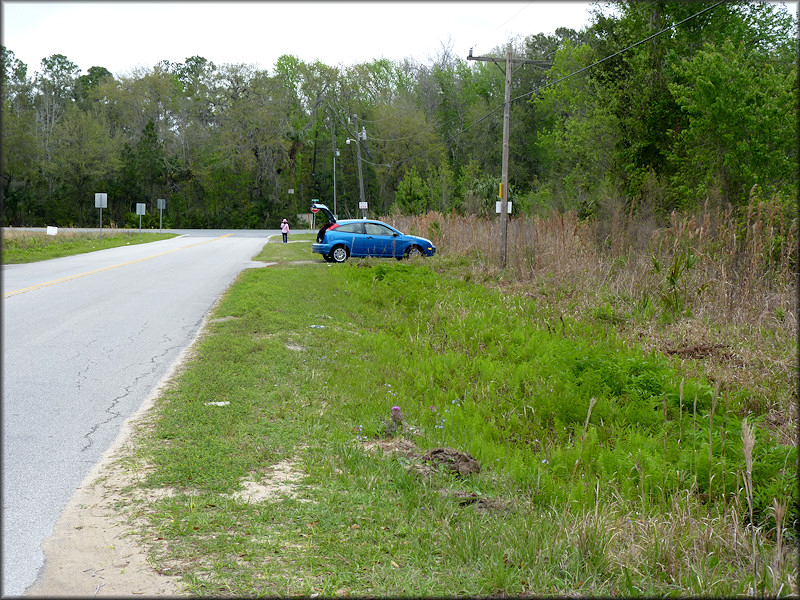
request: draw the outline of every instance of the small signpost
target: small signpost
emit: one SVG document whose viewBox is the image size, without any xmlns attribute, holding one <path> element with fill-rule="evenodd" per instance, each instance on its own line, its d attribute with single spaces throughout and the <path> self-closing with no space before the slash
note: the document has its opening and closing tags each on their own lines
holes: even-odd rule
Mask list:
<svg viewBox="0 0 800 600">
<path fill-rule="evenodd" d="M 320 211 L 318 210 L 320 209 L 315 206 L 311 206 L 312 217 L 311 228 L 314 229 L 316 228 L 315 220 L 316 214 Z M 312 204 L 319 202 L 319 199 L 312 199 Z"/>
<path fill-rule="evenodd" d="M 141 234 L 142 222 L 142 216 L 146 214 L 146 204 L 144 203 L 137 203 L 136 206 L 136 214 L 140 216 L 139 223 L 139 231 Z"/>
<path fill-rule="evenodd" d="M 166 201 L 165 199 L 157 199 L 157 207 L 160 213 L 159 225 L 159 229 L 160 233 L 162 229 L 163 213 L 163 209 L 165 209 Z"/>
<path fill-rule="evenodd" d="M 95 193 L 95 207 L 100 209 L 100 233 L 102 236 L 102 209 L 107 207 L 107 193 Z"/>
<path fill-rule="evenodd" d="M 362 212 L 362 218 L 365 219 L 367 218 L 368 202 L 364 201 L 359 201 L 359 208 Z"/>
</svg>

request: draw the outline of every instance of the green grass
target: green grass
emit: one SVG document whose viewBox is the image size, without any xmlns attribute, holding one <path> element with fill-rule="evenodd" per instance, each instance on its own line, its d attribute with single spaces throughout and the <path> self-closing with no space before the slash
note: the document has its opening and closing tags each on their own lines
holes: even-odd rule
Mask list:
<svg viewBox="0 0 800 600">
<path fill-rule="evenodd" d="M 266 262 L 281 262 L 308 261 L 310 260 L 322 262 L 321 255 L 311 253 L 311 244 L 316 238 L 316 234 L 290 234 L 288 239 L 289 243 L 283 245 L 281 235 L 279 234 L 271 237 L 270 241 L 254 259 Z"/>
<path fill-rule="evenodd" d="M 127 245 L 141 244 L 175 237 L 175 234 L 165 233 L 141 233 L 113 231 L 101 234 L 97 232 L 76 232 L 60 229 L 56 235 L 51 236 L 42 231 L 16 231 L 7 229 L 2 232 L 2 264 L 16 264 L 33 262 L 68 256 Z"/>
<path fill-rule="evenodd" d="M 141 426 L 133 468 L 140 478 L 118 508 L 134 519 L 159 568 L 181 576 L 189 594 L 204 596 L 371 595 L 375 596 L 552 595 L 737 595 L 756 585 L 760 594 L 797 594 L 797 564 L 776 553 L 777 536 L 787 541 L 766 508 L 777 498 L 797 518 L 796 448 L 777 444 L 759 429 L 754 454 L 754 487 L 761 503 L 756 511 L 757 551 L 752 554 L 741 477 L 744 463 L 735 395 L 728 409 L 705 377 L 681 380 L 664 357 L 645 353 L 615 337 L 604 319 L 564 319 L 555 328 L 546 307 L 526 297 L 493 291 L 451 276 L 440 260 L 363 260 L 328 266 L 304 244 L 270 244 L 258 258 L 280 264 L 244 273 L 223 298 L 188 368 L 165 390 L 148 422 Z M 422 451 L 443 445 L 468 452 L 481 462 L 481 473 L 460 477 L 439 470 L 420 472 Z M 246 481 L 274 482 L 277 473 L 289 474 L 283 491 L 252 503 L 236 497 Z M 402 406 L 405 424 L 400 436 L 386 437 L 384 427 L 393 405 Z M 171 489 L 171 495 L 149 503 L 136 488 Z M 711 438 L 708 432 L 712 404 L 715 409 Z M 374 450 L 380 441 L 389 451 Z"/>
</svg>

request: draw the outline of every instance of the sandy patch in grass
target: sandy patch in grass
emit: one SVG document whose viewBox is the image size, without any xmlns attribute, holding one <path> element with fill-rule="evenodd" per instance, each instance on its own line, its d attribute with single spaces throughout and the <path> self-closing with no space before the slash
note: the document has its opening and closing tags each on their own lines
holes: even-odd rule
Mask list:
<svg viewBox="0 0 800 600">
<path fill-rule="evenodd" d="M 295 467 L 294 460 L 285 460 L 273 466 L 268 479 L 260 481 L 242 480 L 243 490 L 233 493 L 231 497 L 235 500 L 249 502 L 259 502 L 287 497 L 292 498 L 297 498 L 297 489 L 299 474 Z"/>
</svg>

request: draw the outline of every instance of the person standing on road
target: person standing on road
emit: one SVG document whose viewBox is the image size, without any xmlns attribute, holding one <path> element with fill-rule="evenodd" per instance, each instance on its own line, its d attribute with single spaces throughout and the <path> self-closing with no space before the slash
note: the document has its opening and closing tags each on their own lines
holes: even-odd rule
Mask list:
<svg viewBox="0 0 800 600">
<path fill-rule="evenodd" d="M 282 237 L 283 239 L 283 243 L 286 244 L 288 240 L 289 226 L 289 225 L 286 219 L 283 219 L 281 226 Z"/>
</svg>

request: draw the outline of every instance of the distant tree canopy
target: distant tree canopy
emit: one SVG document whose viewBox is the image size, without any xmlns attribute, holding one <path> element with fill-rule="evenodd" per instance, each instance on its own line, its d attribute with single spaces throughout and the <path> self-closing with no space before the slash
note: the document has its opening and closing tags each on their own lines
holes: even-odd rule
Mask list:
<svg viewBox="0 0 800 600">
<path fill-rule="evenodd" d="M 94 192 L 108 193 L 107 224 L 125 225 L 140 201 L 155 214 L 157 198 L 167 198 L 165 221 L 172 227 L 264 228 L 307 211 L 312 198 L 333 204 L 335 180 L 338 213 L 346 217 L 360 215 L 356 140 L 363 128 L 367 138 L 360 141 L 365 192 L 372 214 L 416 214 L 430 210 L 491 214 L 501 167 L 504 66 L 468 60 L 444 46 L 431 64 L 381 59 L 345 67 L 306 63 L 292 55 L 280 56 L 271 72 L 240 64 L 217 65 L 199 55 L 118 76 L 97 65 L 84 74 L 62 54 L 46 57 L 32 76 L 10 49 L 2 48 L 2 199 L 4 225 L 97 225 Z M 677 26 L 713 3 L 625 1 L 607 8 L 597 4 L 591 25 L 580 31 L 561 28 L 553 36 L 540 33 L 509 41 L 515 56 L 550 61 L 551 67 L 516 66 L 513 73 L 509 187 L 516 211 L 575 210 L 588 219 L 607 202 L 659 215 L 709 202 L 744 206 L 754 190 L 796 203 L 798 158 L 796 18 L 780 6 L 764 2 L 725 3 Z M 638 41 L 664 29 L 665 33 L 637 46 Z M 487 54 L 505 57 L 505 44 Z"/>
</svg>

